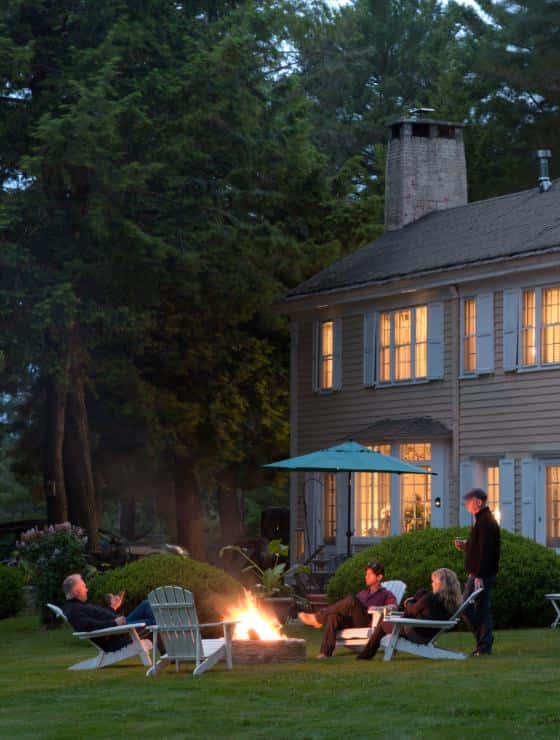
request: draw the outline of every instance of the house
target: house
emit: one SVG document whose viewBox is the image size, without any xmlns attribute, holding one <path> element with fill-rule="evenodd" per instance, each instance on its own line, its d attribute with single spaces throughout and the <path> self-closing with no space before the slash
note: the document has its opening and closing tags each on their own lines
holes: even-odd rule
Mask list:
<svg viewBox="0 0 560 740">
<path fill-rule="evenodd" d="M 469 524 L 469 520 L 459 496 L 474 485 L 487 489 L 490 505 L 505 528 L 553 548 L 560 548 L 560 182 L 548 180 L 548 150 L 541 151 L 539 185 L 533 189 L 468 204 L 462 124 L 413 116 L 394 121 L 389 128 L 386 187 L 386 229 L 383 236 L 305 281 L 285 296 L 281 306 L 291 317 L 291 455 L 298 455 L 350 439 L 425 467 L 438 476 L 355 475 L 351 514 L 353 551 L 387 536 L 422 528 Z M 346 475 L 294 474 L 291 491 L 291 541 L 296 560 L 309 556 L 323 544 L 325 560 L 346 552 Z"/>
</svg>

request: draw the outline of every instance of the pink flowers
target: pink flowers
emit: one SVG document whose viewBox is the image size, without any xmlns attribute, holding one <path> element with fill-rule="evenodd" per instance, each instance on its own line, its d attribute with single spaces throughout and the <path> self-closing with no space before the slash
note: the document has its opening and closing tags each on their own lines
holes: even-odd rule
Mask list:
<svg viewBox="0 0 560 740">
<path fill-rule="evenodd" d="M 34 527 L 22 533 L 21 540 L 16 544 L 17 548 L 21 550 L 29 547 L 33 545 L 38 545 L 42 539 L 48 540 L 54 538 L 59 534 L 64 533 L 79 541 L 84 545 L 87 543 L 87 537 L 81 527 L 74 526 L 69 521 L 46 526 L 42 528 Z"/>
</svg>

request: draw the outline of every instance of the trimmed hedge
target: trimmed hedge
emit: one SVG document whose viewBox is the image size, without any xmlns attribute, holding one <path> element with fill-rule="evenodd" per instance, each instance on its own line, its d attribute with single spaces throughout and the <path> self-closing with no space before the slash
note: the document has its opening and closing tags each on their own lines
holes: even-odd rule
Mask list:
<svg viewBox="0 0 560 740">
<path fill-rule="evenodd" d="M 328 588 L 329 601 L 334 601 L 364 588 L 364 566 L 369 561 L 379 560 L 385 567 L 386 580 L 399 579 L 407 583 L 407 595 L 414 594 L 419 587 L 429 588 L 431 572 L 440 567 L 446 567 L 455 571 L 463 584 L 466 579 L 462 553 L 454 548 L 453 541 L 454 537 L 468 537 L 469 528 L 448 528 L 423 530 L 389 538 L 364 550 L 341 565 L 329 583 Z M 502 530 L 500 569 L 492 596 L 492 610 L 496 628 L 515 628 L 549 626 L 553 617 L 552 606 L 544 598 L 545 593 L 556 592 L 560 589 L 560 558 L 555 552 L 528 539 Z"/>
<path fill-rule="evenodd" d="M 23 595 L 24 575 L 20 569 L 0 565 L 0 619 L 14 616 L 20 611 L 23 606 Z"/>
<path fill-rule="evenodd" d="M 120 568 L 98 575 L 89 585 L 88 599 L 104 605 L 103 594 L 108 593 L 117 593 L 121 590 L 127 590 L 123 607 L 126 614 L 135 607 L 156 587 L 168 585 L 181 586 L 191 591 L 194 595 L 198 618 L 202 622 L 213 622 L 222 618 L 233 600 L 243 593 L 243 587 L 222 570 L 193 559 L 164 554 L 150 556 Z"/>
</svg>

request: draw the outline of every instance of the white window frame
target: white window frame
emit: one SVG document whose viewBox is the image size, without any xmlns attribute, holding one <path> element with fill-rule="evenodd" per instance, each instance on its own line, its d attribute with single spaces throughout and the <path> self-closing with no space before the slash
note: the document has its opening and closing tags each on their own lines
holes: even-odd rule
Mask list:
<svg viewBox="0 0 560 740">
<path fill-rule="evenodd" d="M 560 290 L 560 283 L 541 286 L 526 287 L 520 288 L 519 295 L 518 318 L 518 372 L 530 372 L 560 368 L 560 362 L 550 363 L 542 363 L 542 330 L 543 328 L 541 319 L 542 301 L 542 291 L 549 289 L 556 289 Z M 535 291 L 535 343 L 536 363 L 532 365 L 523 365 L 523 294 L 528 291 Z"/>
<path fill-rule="evenodd" d="M 377 373 L 376 382 L 379 387 L 425 383 L 430 382 L 429 369 L 429 340 L 430 336 L 429 317 L 429 304 L 424 303 L 413 306 L 408 306 L 387 310 L 380 310 L 378 314 L 378 325 L 375 368 Z M 396 313 L 405 310 L 411 311 L 411 334 L 410 351 L 411 357 L 410 361 L 411 373 L 411 378 L 395 380 L 395 325 L 394 321 Z M 426 354 L 426 375 L 416 378 L 416 311 L 420 308 L 425 308 L 427 313 Z M 390 360 L 390 380 L 382 380 L 380 376 L 381 364 L 381 327 L 383 314 L 390 314 L 390 342 L 389 346 Z"/>
<path fill-rule="evenodd" d="M 314 322 L 313 339 L 313 390 L 315 393 L 328 394 L 341 390 L 342 386 L 342 318 L 329 317 L 329 318 L 320 319 Z M 327 387 L 322 386 L 322 326 L 327 323 L 332 323 L 333 341 L 332 364 L 332 385 Z"/>
</svg>

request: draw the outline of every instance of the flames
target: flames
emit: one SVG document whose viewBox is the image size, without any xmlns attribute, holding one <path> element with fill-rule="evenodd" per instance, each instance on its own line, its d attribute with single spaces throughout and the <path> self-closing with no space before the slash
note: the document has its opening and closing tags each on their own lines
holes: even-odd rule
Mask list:
<svg viewBox="0 0 560 740">
<path fill-rule="evenodd" d="M 256 599 L 250 592 L 245 591 L 244 598 L 242 602 L 230 609 L 226 616 L 226 620 L 240 620 L 239 624 L 235 625 L 233 638 L 237 640 L 248 640 L 252 639 L 267 640 L 286 640 L 285 636 L 281 632 L 281 625 L 275 617 L 260 608 Z"/>
</svg>

